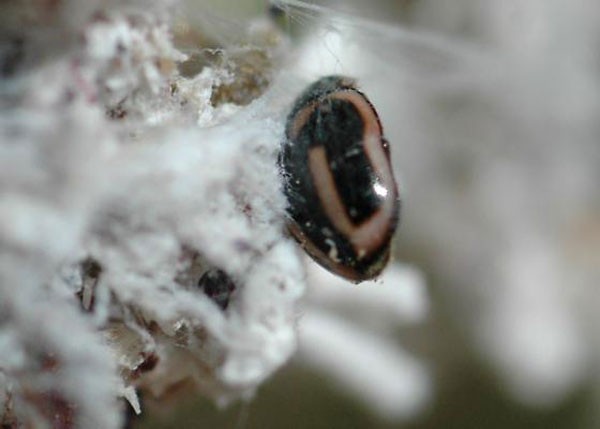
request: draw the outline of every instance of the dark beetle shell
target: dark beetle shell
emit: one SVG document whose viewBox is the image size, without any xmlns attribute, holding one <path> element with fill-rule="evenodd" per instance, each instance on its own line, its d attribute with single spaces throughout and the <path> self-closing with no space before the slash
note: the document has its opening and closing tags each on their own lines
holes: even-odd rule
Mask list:
<svg viewBox="0 0 600 429">
<path fill-rule="evenodd" d="M 390 240 L 398 224 L 400 203 L 389 156 L 389 150 L 377 113 L 367 98 L 356 88 L 353 80 L 343 76 L 330 76 L 322 78 L 307 88 L 296 101 L 286 123 L 286 137 L 279 159 L 284 182 L 284 192 L 288 200 L 288 227 L 294 237 L 314 260 L 334 273 L 356 282 L 373 278 L 383 270 L 390 256 Z"/>
</svg>

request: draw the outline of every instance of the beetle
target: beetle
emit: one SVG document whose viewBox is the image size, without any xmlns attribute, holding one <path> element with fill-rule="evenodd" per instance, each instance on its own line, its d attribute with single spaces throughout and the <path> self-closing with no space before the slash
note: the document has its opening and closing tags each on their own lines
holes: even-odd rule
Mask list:
<svg viewBox="0 0 600 429">
<path fill-rule="evenodd" d="M 400 200 L 390 160 L 389 145 L 383 134 L 383 129 L 377 113 L 370 101 L 357 87 L 353 79 L 343 76 L 326 76 L 311 84 L 295 101 L 286 121 L 285 135 L 278 161 L 283 183 L 283 191 L 287 199 L 287 226 L 291 234 L 315 261 L 332 272 L 356 283 L 377 277 L 385 267 L 390 257 L 390 242 L 399 222 Z"/>
</svg>

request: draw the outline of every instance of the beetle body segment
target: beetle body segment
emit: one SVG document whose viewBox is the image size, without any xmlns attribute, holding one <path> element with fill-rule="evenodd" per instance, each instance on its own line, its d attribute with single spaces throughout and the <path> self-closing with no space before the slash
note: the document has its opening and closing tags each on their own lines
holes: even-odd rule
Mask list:
<svg viewBox="0 0 600 429">
<path fill-rule="evenodd" d="M 356 282 L 373 278 L 381 272 L 389 259 L 391 238 L 398 224 L 400 203 L 389 157 L 389 151 L 377 113 L 366 96 L 357 90 L 353 80 L 342 76 L 329 76 L 321 79 L 310 86 L 298 97 L 287 119 L 286 136 L 279 159 L 284 181 L 284 192 L 288 200 L 288 227 L 291 233 L 314 260 L 334 273 Z"/>
</svg>

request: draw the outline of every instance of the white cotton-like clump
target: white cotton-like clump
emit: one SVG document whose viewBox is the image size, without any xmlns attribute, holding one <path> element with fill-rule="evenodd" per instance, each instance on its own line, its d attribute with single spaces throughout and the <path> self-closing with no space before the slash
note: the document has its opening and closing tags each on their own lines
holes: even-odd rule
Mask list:
<svg viewBox="0 0 600 429">
<path fill-rule="evenodd" d="M 422 273 L 413 267 L 397 264 L 390 264 L 379 279 L 362 283 L 359 287 L 349 287 L 348 281 L 333 275 L 316 265 L 312 264 L 309 274 L 310 296 L 312 301 L 322 306 L 334 308 L 351 313 L 356 317 L 361 317 L 367 322 L 394 329 L 398 323 L 409 324 L 422 322 L 427 318 L 429 311 L 429 301 Z"/>
<path fill-rule="evenodd" d="M 66 64 L 48 64 L 30 72 L 28 79 L 2 82 L 2 118 L 0 127 L 1 197 L 0 208 L 2 252 L 0 256 L 0 302 L 2 349 L 0 368 L 3 374 L 1 389 L 10 398 L 7 419 L 37 425 L 56 414 L 81 427 L 118 427 L 122 419 L 114 388 L 117 379 L 116 366 L 92 325 L 82 318 L 71 297 L 70 302 L 55 295 L 50 287 L 55 275 L 55 270 L 77 247 L 83 235 L 94 197 L 100 188 L 100 167 L 105 148 L 111 144 L 110 133 L 97 126 L 105 116 L 80 98 L 67 102 L 64 91 L 70 84 Z M 47 86 L 48 79 L 55 85 Z"/>
<path fill-rule="evenodd" d="M 97 287 L 108 287 L 121 302 L 133 304 L 146 320 L 156 322 L 167 336 L 182 335 L 183 330 L 191 332 L 185 341 L 198 347 L 200 353 L 217 354 L 217 361 L 203 363 L 215 365 L 215 380 L 243 389 L 254 387 L 288 358 L 295 348 L 294 317 L 293 305 L 302 293 L 302 275 L 294 246 L 282 242 L 282 223 L 273 214 L 284 207 L 277 186 L 277 171 L 274 164 L 261 161 L 261 156 L 272 157 L 273 152 L 264 142 L 274 141 L 264 123 L 253 123 L 240 116 L 245 132 L 227 127 L 205 130 L 176 130 L 162 132 L 160 144 L 131 147 L 121 153 L 123 159 L 115 161 L 113 180 L 121 186 L 107 193 L 106 213 L 100 213 L 92 225 L 93 234 L 87 247 L 102 266 L 110 267 Z M 182 244 L 201 251 L 208 264 L 223 268 L 243 286 L 229 314 L 225 316 L 205 295 L 175 281 L 181 266 Z M 192 331 L 199 330 L 213 339 L 203 343 Z M 250 217 L 242 212 L 240 204 L 247 205 L 252 212 Z"/>
<path fill-rule="evenodd" d="M 321 371 L 349 393 L 361 400 L 380 416 L 390 420 L 407 419 L 420 413 L 431 398 L 432 390 L 431 378 L 425 366 L 388 338 L 382 337 L 350 321 L 322 311 L 310 310 L 303 315 L 300 325 L 300 342 L 299 357 L 308 364 Z"/>
<path fill-rule="evenodd" d="M 284 233 L 284 199 L 280 189 L 276 157 L 283 125 L 271 95 L 246 108 L 232 104 L 212 105 L 212 89 L 224 81 L 225 72 L 207 66 L 193 78 L 178 75 L 177 64 L 187 58 L 172 45 L 171 2 L 89 3 L 58 2 L 52 5 L 11 3 L 7 11 L 13 19 L 37 18 L 20 27 L 2 19 L 3 30 L 19 35 L 3 49 L 3 77 L 0 83 L 0 243 L 0 402 L 3 421 L 39 428 L 45 424 L 89 428 L 118 428 L 122 425 L 123 397 L 137 414 L 142 411 L 135 391 L 140 387 L 160 397 L 180 382 L 191 383 L 220 403 L 247 397 L 294 353 L 296 346 L 296 304 L 304 290 L 304 275 L 297 248 Z M 235 285 L 225 310 L 197 285 L 205 271 L 221 269 Z"/>
<path fill-rule="evenodd" d="M 220 372 L 221 377 L 235 384 L 243 384 L 254 385 L 263 380 L 272 367 L 277 367 L 285 362 L 296 347 L 295 315 L 286 310 L 286 305 L 272 306 L 276 302 L 292 305 L 302 294 L 304 288 L 298 287 L 297 278 L 302 276 L 300 268 L 295 259 L 290 257 L 290 252 L 295 252 L 290 242 L 270 249 L 264 259 L 250 270 L 248 281 L 240 301 L 240 311 L 232 317 L 231 326 L 227 327 L 234 336 L 228 345 L 231 351 Z M 262 320 L 260 324 L 250 322 L 258 318 Z"/>
<path fill-rule="evenodd" d="M 330 274 L 312 262 L 307 262 L 310 266 L 308 279 L 307 308 L 299 322 L 300 337 L 299 356 L 302 361 L 321 371 L 346 391 L 361 400 L 379 415 L 389 420 L 407 419 L 419 414 L 430 401 L 433 389 L 433 382 L 428 368 L 398 344 L 394 332 L 400 326 L 422 322 L 428 314 L 429 308 L 425 285 L 421 275 L 412 268 L 392 263 L 379 279 L 354 285 Z"/>
<path fill-rule="evenodd" d="M 151 14 L 140 14 L 134 22 L 125 14 L 116 13 L 108 15 L 87 30 L 84 36 L 88 47 L 86 54 L 91 68 L 103 84 L 98 88 L 101 101 L 109 106 L 119 103 L 132 96 L 139 96 L 151 102 L 143 93 L 135 94 L 141 89 L 148 90 L 150 94 L 157 95 L 164 87 L 164 73 L 172 71 L 175 67 L 175 62 L 184 60 L 186 56 L 175 49 L 171 42 L 171 30 L 162 17 Z M 115 58 L 121 59 L 115 63 Z"/>
</svg>

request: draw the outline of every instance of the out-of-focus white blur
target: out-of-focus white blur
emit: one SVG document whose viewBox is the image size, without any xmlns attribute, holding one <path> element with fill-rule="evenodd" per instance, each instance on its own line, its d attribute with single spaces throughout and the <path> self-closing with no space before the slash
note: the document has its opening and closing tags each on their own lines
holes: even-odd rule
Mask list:
<svg viewBox="0 0 600 429">
<path fill-rule="evenodd" d="M 557 406 L 577 390 L 597 382 L 598 354 L 598 284 L 600 269 L 600 127 L 600 4 L 593 1 L 487 1 L 465 0 L 449 2 L 421 1 L 327 3 L 321 8 L 311 3 L 291 1 L 277 2 L 299 26 L 311 26 L 284 79 L 306 79 L 333 73 L 354 76 L 378 109 L 389 141 L 404 206 L 397 242 L 402 254 L 425 263 L 426 276 L 434 278 L 430 291 L 503 385 L 517 400 L 532 406 Z"/>
</svg>

